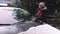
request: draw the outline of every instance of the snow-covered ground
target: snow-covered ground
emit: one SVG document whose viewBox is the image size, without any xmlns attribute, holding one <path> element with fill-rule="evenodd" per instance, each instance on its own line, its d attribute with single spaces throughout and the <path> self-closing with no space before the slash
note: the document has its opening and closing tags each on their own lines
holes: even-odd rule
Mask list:
<svg viewBox="0 0 60 34">
<path fill-rule="evenodd" d="M 60 34 L 60 30 L 57 29 L 47 24 L 43 24 L 45 25 L 41 25 L 34 27 L 32 27 L 28 30 L 24 32 L 18 33 L 19 34 Z"/>
</svg>

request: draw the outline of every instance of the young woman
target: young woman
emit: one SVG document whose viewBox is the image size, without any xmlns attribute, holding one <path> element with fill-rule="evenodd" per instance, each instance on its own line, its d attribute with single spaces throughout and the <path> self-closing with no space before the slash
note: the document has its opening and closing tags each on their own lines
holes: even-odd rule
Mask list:
<svg viewBox="0 0 60 34">
<path fill-rule="evenodd" d="M 38 11 L 37 10 L 35 21 L 40 22 L 46 22 L 45 11 L 46 13 L 47 8 L 48 7 L 46 7 L 44 2 L 40 2 L 39 4 Z"/>
</svg>

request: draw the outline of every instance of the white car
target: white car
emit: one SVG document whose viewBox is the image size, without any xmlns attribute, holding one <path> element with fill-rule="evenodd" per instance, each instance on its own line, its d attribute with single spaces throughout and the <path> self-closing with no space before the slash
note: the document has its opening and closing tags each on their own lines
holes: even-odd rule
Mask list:
<svg viewBox="0 0 60 34">
<path fill-rule="evenodd" d="M 18 10 L 16 9 L 21 9 L 21 8 L 9 7 L 0 7 L 0 34 L 17 34 L 18 30 L 18 27 L 17 29 L 15 25 L 10 25 L 12 24 L 20 22 L 13 17 L 16 17 L 14 11 L 15 13 L 15 9 Z M 8 25 L 10 26 L 7 26 Z"/>
</svg>

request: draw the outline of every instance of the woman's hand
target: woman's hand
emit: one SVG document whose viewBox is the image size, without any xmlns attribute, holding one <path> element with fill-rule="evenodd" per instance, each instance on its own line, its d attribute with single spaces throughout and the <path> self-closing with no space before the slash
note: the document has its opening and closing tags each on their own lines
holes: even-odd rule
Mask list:
<svg viewBox="0 0 60 34">
<path fill-rule="evenodd" d="M 42 8 L 44 9 L 40 9 L 43 10 L 47 10 L 47 7 Z"/>
</svg>

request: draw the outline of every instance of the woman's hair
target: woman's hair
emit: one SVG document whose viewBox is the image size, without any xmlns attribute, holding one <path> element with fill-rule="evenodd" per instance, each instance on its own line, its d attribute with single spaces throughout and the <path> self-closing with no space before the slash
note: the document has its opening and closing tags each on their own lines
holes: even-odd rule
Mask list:
<svg viewBox="0 0 60 34">
<path fill-rule="evenodd" d="M 45 6 L 45 3 L 44 2 L 40 2 L 39 5 L 40 6 Z"/>
</svg>

